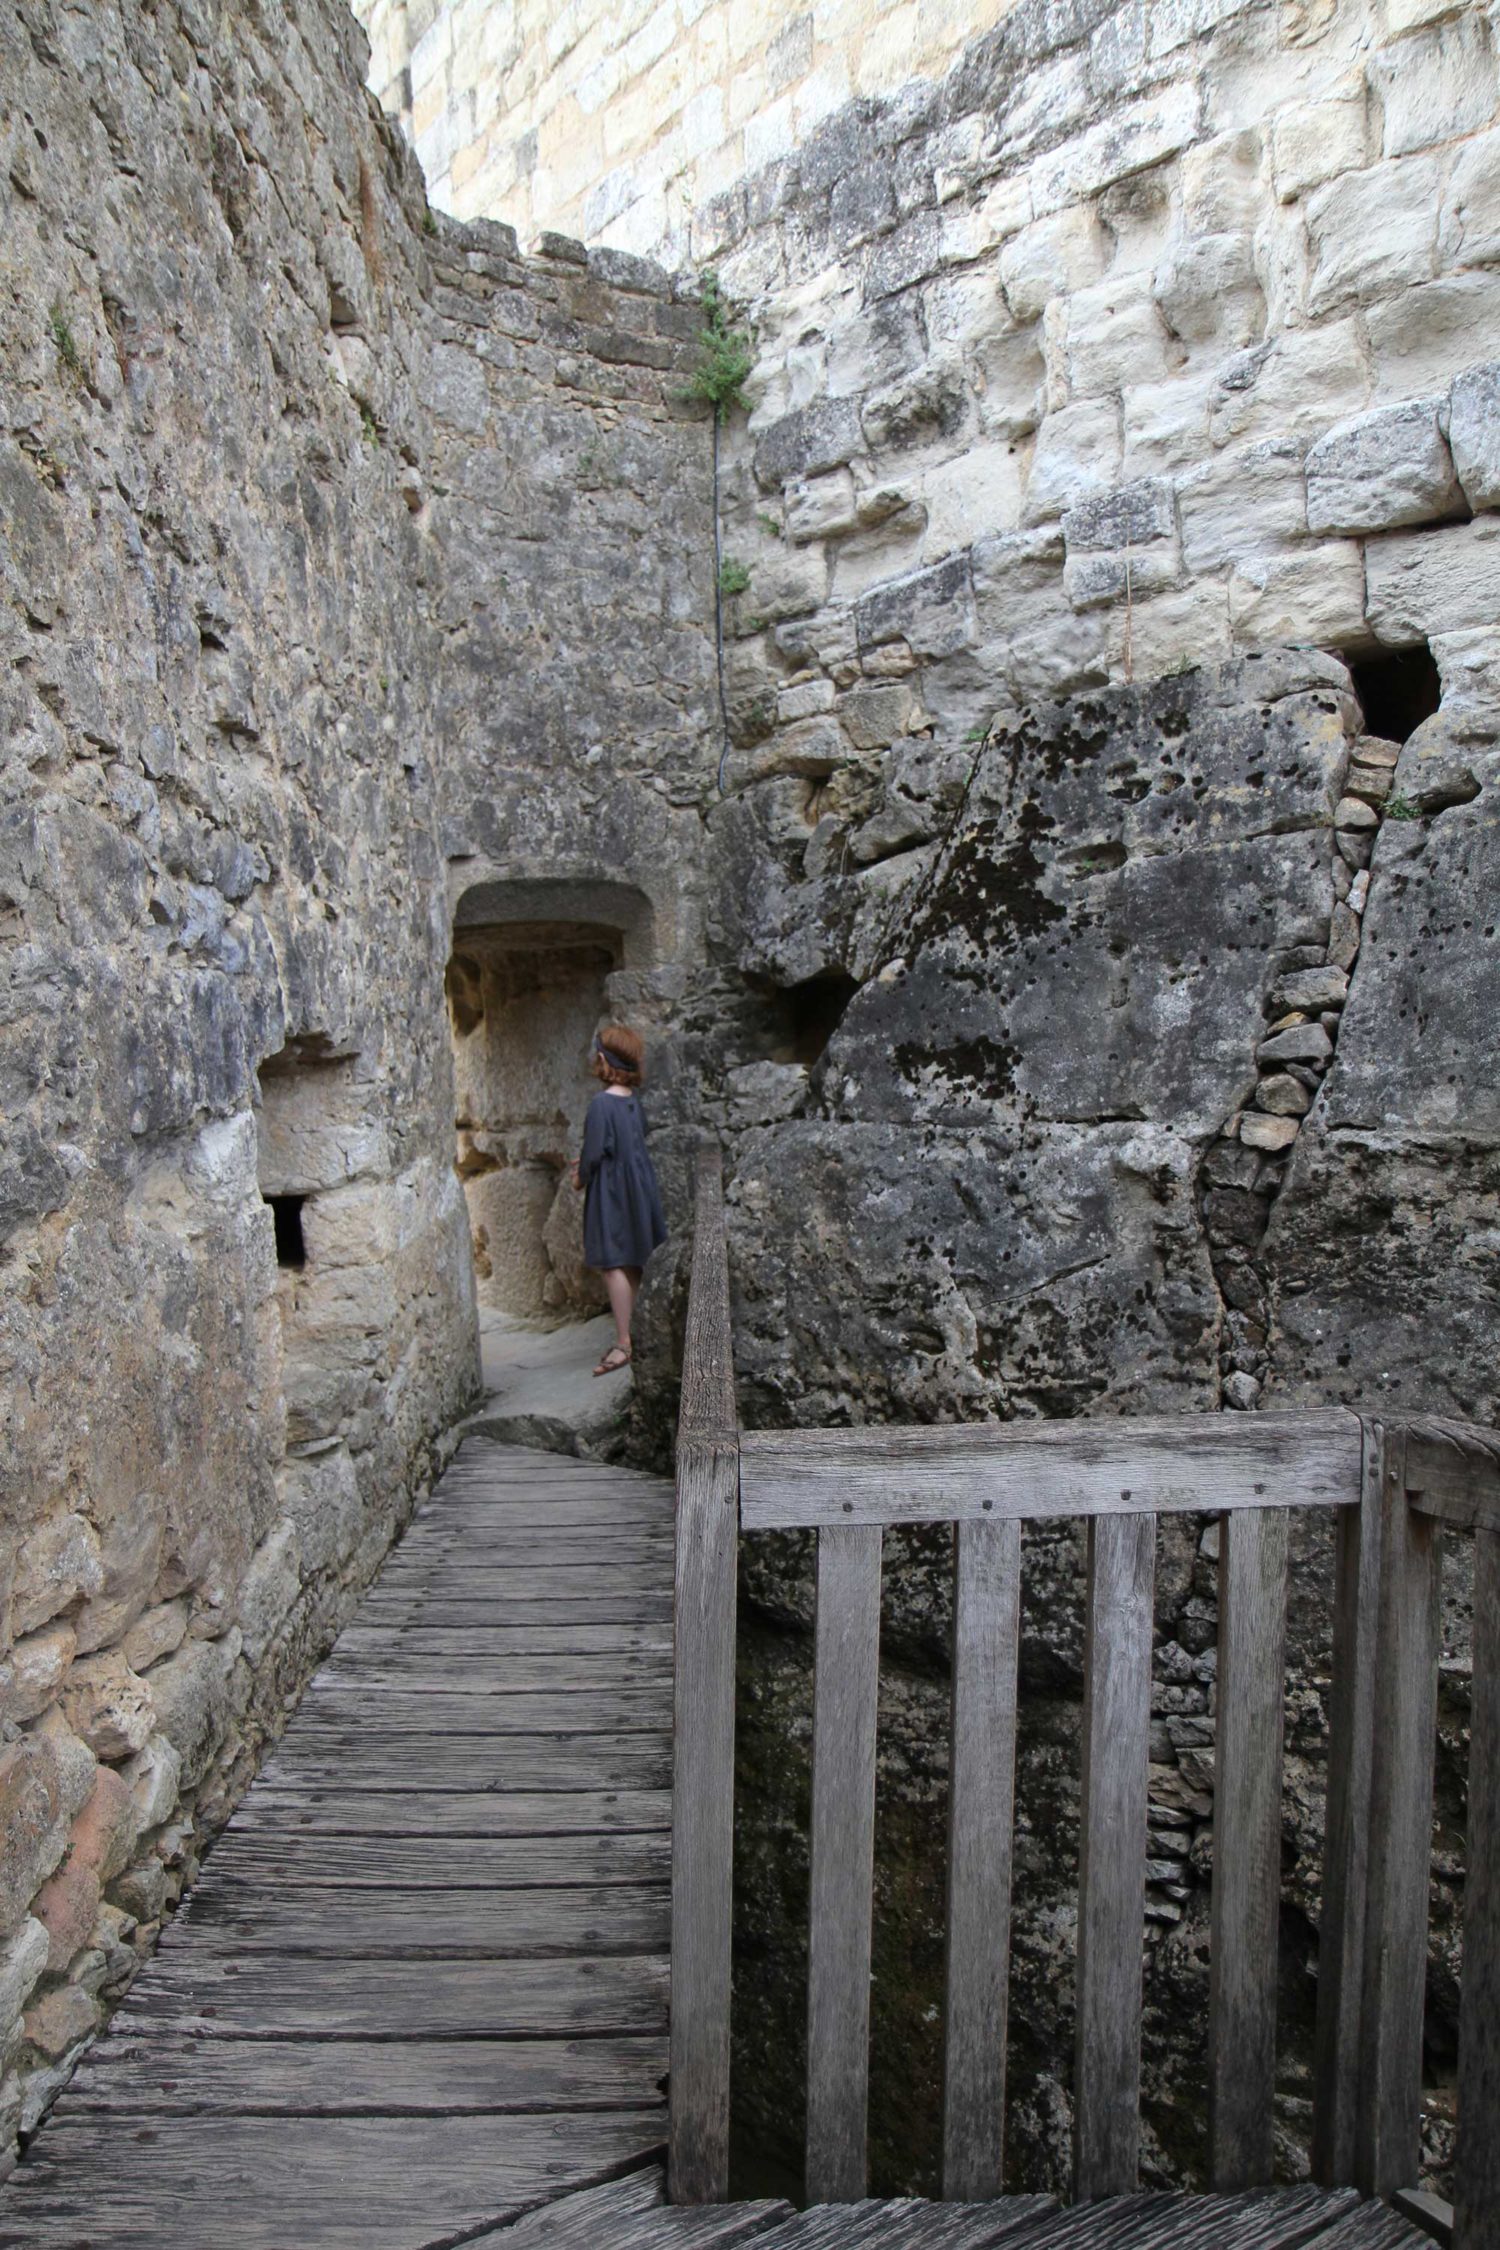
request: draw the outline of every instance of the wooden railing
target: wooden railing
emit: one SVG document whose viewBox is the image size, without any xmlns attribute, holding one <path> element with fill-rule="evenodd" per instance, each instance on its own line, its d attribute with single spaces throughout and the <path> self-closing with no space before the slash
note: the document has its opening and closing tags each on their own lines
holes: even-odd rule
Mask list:
<svg viewBox="0 0 1500 2250">
<path fill-rule="evenodd" d="M 1456 2245 L 1490 2244 L 1500 2197 L 1500 1446 L 1485 1434 L 1447 1424 L 1365 1422 L 1343 1409 L 1139 1421 L 736 1432 L 720 1173 L 716 1153 L 701 1164 L 679 1441 L 670 2190 L 677 2201 L 719 2200 L 727 2194 L 736 1532 L 808 1527 L 817 1533 L 806 2183 L 811 2200 L 854 2200 L 865 2193 L 881 1546 L 886 1525 L 952 1523 L 956 1533 L 942 2183 L 955 2200 L 1000 2193 L 1023 1522 L 1085 1517 L 1088 1555 L 1074 2086 L 1074 2193 L 1083 2200 L 1137 2185 L 1156 1517 L 1178 1511 L 1221 1516 L 1209 2054 L 1210 2160 L 1214 2187 L 1239 2190 L 1273 2179 L 1285 1625 L 1291 1510 L 1323 1507 L 1338 1515 L 1330 1765 L 1320 1960 L 1314 2171 L 1322 2182 L 1386 2195 L 1417 2181 L 1438 1658 L 1438 1536 L 1442 1525 L 1471 1531 L 1478 1542 Z"/>
</svg>

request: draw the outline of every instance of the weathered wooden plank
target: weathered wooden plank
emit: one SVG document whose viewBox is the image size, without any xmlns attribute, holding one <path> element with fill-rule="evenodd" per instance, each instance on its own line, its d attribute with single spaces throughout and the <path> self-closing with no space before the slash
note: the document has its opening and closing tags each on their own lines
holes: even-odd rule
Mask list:
<svg viewBox="0 0 1500 2250">
<path fill-rule="evenodd" d="M 1475 1535 L 1473 1658 L 1458 2086 L 1459 2130 L 1455 2183 L 1455 2250 L 1484 2250 L 1500 2222 L 1500 1533 L 1481 1528 Z"/>
<path fill-rule="evenodd" d="M 0 2238 L 5 2250 L 80 2250 L 81 2236 L 120 2250 L 143 2244 L 209 2242 L 224 2250 L 287 2250 L 288 2244 L 316 2244 L 319 2250 L 376 2250 L 448 2240 L 575 2183 L 581 2185 L 650 2152 L 661 2141 L 661 2111 L 511 2117 L 501 2126 L 484 2117 L 424 2119 L 420 2132 L 397 2132 L 381 2118 L 171 2118 L 144 2139 L 137 2133 L 122 2165 L 117 2123 L 110 2116 L 58 2117 L 6 2187 Z M 96 2212 L 104 2224 L 82 2236 L 80 2210 Z"/>
<path fill-rule="evenodd" d="M 1383 1521 L 1384 1429 L 1378 1422 L 1364 1424 L 1360 1505 L 1337 1517 L 1329 1748 L 1318 1966 L 1314 2109 L 1311 2158 L 1313 2177 L 1327 2187 L 1347 2185 L 1355 2178 L 1355 2139 L 1360 2087 L 1364 1954 L 1368 1900 L 1368 1854 Z"/>
<path fill-rule="evenodd" d="M 650 2108 L 660 2099 L 668 2060 L 662 2034 L 565 2040 L 492 2041 L 200 2040 L 179 2033 L 109 2037 L 94 2046 L 70 2084 L 67 2112 L 266 2115 L 451 2114 Z"/>
<path fill-rule="evenodd" d="M 482 1666 L 489 1658 L 528 1654 L 602 1656 L 617 1654 L 672 1654 L 671 1623 L 594 1625 L 578 1622 L 508 1627 L 447 1623 L 438 1618 L 430 1624 L 394 1627 L 368 1623 L 358 1616 L 342 1631 L 334 1654 L 366 1655 L 401 1650 L 415 1656 L 471 1657 Z"/>
<path fill-rule="evenodd" d="M 824 1527 L 818 1541 L 811 1844 L 811 1906 L 809 1960 L 806 2186 L 813 2201 L 846 2202 L 865 2194 L 875 1775 L 882 1534 L 878 1526 Z"/>
<path fill-rule="evenodd" d="M 1369 1829 L 1369 1867 L 1355 2181 L 1367 2194 L 1386 2194 L 1419 2178 L 1421 2085 L 1440 1632 L 1440 1533 L 1437 1525 L 1407 1505 L 1404 1437 L 1386 1429 L 1382 1466 L 1382 1563 L 1374 1702 Z"/>
<path fill-rule="evenodd" d="M 1284 1512 L 1236 1511 L 1221 1519 L 1219 1570 L 1220 1625 L 1213 1854 L 1209 2071 L 1212 2180 L 1220 2191 L 1247 2190 L 1274 2178 L 1274 2109 L 1281 1854 L 1284 1658 L 1290 1524 Z"/>
<path fill-rule="evenodd" d="M 1099 1515 L 1089 1525 L 1075 2063 L 1074 2193 L 1079 2200 L 1128 2192 L 1137 2184 L 1143 1948 L 1152 1634 L 1156 1523 L 1154 1515 Z"/>
<path fill-rule="evenodd" d="M 403 2037 L 505 2038 L 578 2034 L 665 2032 L 669 1967 L 664 1955 L 502 1959 L 490 1969 L 469 1959 L 419 1961 L 249 1954 L 241 1958 L 205 1951 L 201 1957 L 163 1953 L 131 1989 L 115 2022 L 123 2035 L 161 2024 L 202 2037 L 388 2038 L 397 2027 Z"/>
<path fill-rule="evenodd" d="M 579 1834 L 609 1835 L 671 1831 L 671 1795 L 666 1790 L 510 1792 L 482 1791 L 425 1792 L 415 1804 L 412 1792 L 329 1788 L 283 1788 L 263 1782 L 252 1790 L 232 1818 L 224 1838 L 250 1834 L 333 1837 L 464 1839 L 507 1836 L 540 1838 Z"/>
<path fill-rule="evenodd" d="M 1500 1433 L 1450 1419 L 1434 1417 L 1412 1417 L 1404 1425 L 1409 1504 L 1419 1512 L 1432 1515 L 1456 1528 L 1500 1530 Z"/>
<path fill-rule="evenodd" d="M 670 1650 L 599 1656 L 580 1654 L 497 1653 L 485 1659 L 472 1649 L 439 1654 L 392 1646 L 371 1652 L 341 1644 L 309 1685 L 309 1696 L 318 1696 L 335 1684 L 400 1690 L 407 1693 L 460 1691 L 472 1695 L 502 1695 L 553 1687 L 579 1692 L 637 1686 L 670 1689 L 672 1663 Z"/>
<path fill-rule="evenodd" d="M 734 1707 L 738 1462 L 734 1445 L 686 1439 L 679 1445 L 674 1736 L 672 2107 L 668 2177 L 675 2202 L 720 2202 L 728 2192 L 734 1751 Z"/>
<path fill-rule="evenodd" d="M 737 1424 L 735 1397 L 728 1269 L 722 1198 L 722 1157 L 717 1147 L 700 1147 L 696 1161 L 693 1253 L 680 1394 L 679 1439 L 733 1437 Z"/>
<path fill-rule="evenodd" d="M 309 1694 L 297 1716 L 325 1729 L 378 1725 L 386 1734 L 413 1733 L 443 1737 L 505 1735 L 533 1737 L 607 1732 L 619 1734 L 666 1732 L 671 1726 L 671 1698 L 666 1686 L 589 1690 L 576 1694 L 560 1689 L 486 1696 L 405 1690 L 334 1682 Z"/>
<path fill-rule="evenodd" d="M 450 1737 L 401 1735 L 372 1739 L 369 1728 L 314 1726 L 302 1712 L 266 1762 L 264 1777 L 279 1785 L 346 1786 L 354 1770 L 373 1790 L 538 1792 L 667 1787 L 671 1773 L 671 1744 L 666 1734 Z"/>
<path fill-rule="evenodd" d="M 269 1834 L 251 1829 L 228 1831 L 212 1849 L 195 1892 L 206 1897 L 228 1881 L 260 1884 L 269 1890 L 307 1885 L 362 1888 L 499 1890 L 667 1881 L 671 1862 L 666 1832 L 463 1838 L 461 1848 L 448 1848 L 442 1840 L 412 1836 L 326 1836 L 304 1830 Z"/>
<path fill-rule="evenodd" d="M 1002 2175 L 1021 1570 L 1021 1527 L 1017 1521 L 970 1519 L 957 1527 L 948 1849 L 943 2191 L 949 2199 L 968 2201 L 998 2197 Z"/>
<path fill-rule="evenodd" d="M 571 1597 L 587 1605 L 605 1584 L 618 1595 L 661 1592 L 665 1567 L 662 1561 L 634 1562 L 591 1561 L 582 1551 L 569 1559 L 533 1566 L 523 1559 L 519 1542 L 514 1562 L 477 1556 L 471 1566 L 458 1561 L 440 1570 L 407 1579 L 388 1573 L 380 1592 L 390 1598 L 440 1600 L 450 1596 L 472 1603 L 493 1597 L 535 1597 L 556 1600 Z"/>
<path fill-rule="evenodd" d="M 747 1530 L 813 1525 L 943 1521 L 984 1514 L 1032 1519 L 1154 1512 L 1202 1512 L 1234 1508 L 1352 1505 L 1358 1498 L 1361 1446 L 1358 1418 L 1337 1408 L 1323 1413 L 1189 1416 L 1124 1421 L 889 1426 L 745 1433 L 741 1439 L 742 1523 Z"/>
<path fill-rule="evenodd" d="M 669 1892 L 666 1882 L 485 1890 L 394 1887 L 348 1888 L 333 1884 L 289 1886 L 279 1900 L 254 1881 L 224 1878 L 211 1889 L 205 1881 L 163 1940 L 162 1957 L 204 1959 L 216 1951 L 241 1959 L 254 1952 L 370 1959 L 487 1960 L 666 1953 L 670 1936 Z"/>
<path fill-rule="evenodd" d="M 851 2206 L 826 2206 L 822 2215 L 838 2232 L 830 2232 L 831 2243 L 858 2244 L 860 2250 L 995 2250 L 1008 2250 L 1017 2235 L 1024 2236 L 1024 2250 L 1043 2250 L 1042 2233 L 1036 2222 L 1057 2211 L 1056 2199 L 1045 2195 L 1015 2195 L 982 2206 L 902 2198 L 868 2207 L 870 2215 L 851 2226 Z M 800 2238 L 793 2226 L 782 2238 L 766 2245 L 768 2250 L 801 2250 Z"/>
<path fill-rule="evenodd" d="M 433 1629 L 445 1625 L 457 1631 L 477 1627 L 528 1627 L 542 1625 L 671 1623 L 671 1592 L 614 1591 L 602 1586 L 592 1593 L 556 1593 L 540 1596 L 523 1593 L 446 1595 L 439 1600 L 420 1594 L 386 1594 L 378 1585 L 365 1599 L 357 1615 L 360 1623 L 394 1628 L 411 1624 Z"/>
<path fill-rule="evenodd" d="M 600 2250 L 626 2236 L 649 2214 L 660 2211 L 665 2201 L 665 2174 L 659 2166 L 649 2165 L 620 2179 L 552 2201 L 499 2231 L 487 2231 L 471 2240 L 487 2250 Z"/>
</svg>

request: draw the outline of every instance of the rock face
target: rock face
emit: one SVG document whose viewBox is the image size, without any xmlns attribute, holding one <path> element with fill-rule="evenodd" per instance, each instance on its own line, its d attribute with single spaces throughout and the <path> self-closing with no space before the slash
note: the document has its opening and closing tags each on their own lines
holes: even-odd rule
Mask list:
<svg viewBox="0 0 1500 2250">
<path fill-rule="evenodd" d="M 741 1407 L 749 1422 L 814 1424 L 1202 1410 L 1335 1400 L 1495 1418 L 1494 1293 L 1485 1253 L 1497 1206 L 1492 917 L 1500 844 L 1494 804 L 1500 704 L 1473 649 L 1467 682 L 1401 751 L 1365 734 L 1343 669 L 1317 654 L 1285 654 L 1003 713 L 985 736 L 953 810 L 928 809 L 924 843 L 876 918 L 859 869 L 751 889 L 742 870 L 775 845 L 772 812 L 729 808 L 717 827 L 742 893 L 738 960 L 762 974 L 853 962 L 860 976 L 794 1114 L 746 1113 L 733 1072 L 725 1120 L 736 1133 L 730 1217 Z M 888 1534 L 883 1592 L 871 2158 L 879 2185 L 936 2184 L 937 2113 L 912 2090 L 939 2085 L 951 1550 L 946 1531 Z M 805 1537 L 746 1541 L 741 1692 L 739 2098 L 755 2142 L 794 2170 L 799 2090 L 791 2073 L 804 2002 L 812 1552 Z M 1217 1624 L 1217 1527 L 1164 1518 L 1158 1552 L 1148 1885 L 1145 2176 L 1201 2178 Z M 1037 1527 L 1026 1544 L 1009 2147 L 1015 2185 L 1067 2185 L 1084 1555 L 1077 1527 Z M 1309 1519 L 1295 1533 L 1287 1715 L 1280 2162 L 1305 2169 L 1331 1607 L 1329 1529 Z M 1466 1689 L 1461 1562 L 1453 1591 L 1439 1755 L 1440 1821 L 1429 2034 L 1436 2057 L 1452 2037 Z M 1427 2124 L 1433 2164 L 1446 2161 L 1452 2113 L 1437 2090 Z"/>
<path fill-rule="evenodd" d="M 257 1753 L 426 1486 L 442 1436 L 479 1391 L 474 1296 L 463 1194 L 453 1169 L 455 1088 L 444 978 L 457 900 L 477 882 L 609 879 L 616 965 L 642 1012 L 666 1007 L 691 930 L 685 845 L 711 777 L 712 543 L 707 429 L 679 395 L 699 317 L 655 268 L 592 263 L 574 244 L 527 263 L 508 229 L 438 221 L 413 163 L 364 95 L 365 42 L 335 0 L 221 11 L 119 2 L 78 13 L 25 5 L 0 24 L 0 214 L 9 283 L 0 331 L 0 1270 L 0 2153 L 44 2108 L 251 1773 Z"/>
</svg>

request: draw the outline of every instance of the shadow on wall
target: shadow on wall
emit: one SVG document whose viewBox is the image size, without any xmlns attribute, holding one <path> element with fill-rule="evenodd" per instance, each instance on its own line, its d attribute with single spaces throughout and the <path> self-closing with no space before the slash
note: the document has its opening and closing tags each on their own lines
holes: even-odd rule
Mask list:
<svg viewBox="0 0 1500 2250">
<path fill-rule="evenodd" d="M 457 1163 L 469 1210 L 478 1301 L 482 1307 L 541 1324 L 586 1317 L 604 1305 L 603 1289 L 582 1256 L 582 1200 L 571 1185 L 571 1166 L 581 1141 L 584 1113 L 595 1086 L 588 1069 L 592 1037 L 607 1006 L 606 981 L 616 970 L 650 963 L 654 923 L 648 900 L 630 885 L 540 878 L 476 884 L 459 899 L 446 985 L 455 1056 Z"/>
</svg>

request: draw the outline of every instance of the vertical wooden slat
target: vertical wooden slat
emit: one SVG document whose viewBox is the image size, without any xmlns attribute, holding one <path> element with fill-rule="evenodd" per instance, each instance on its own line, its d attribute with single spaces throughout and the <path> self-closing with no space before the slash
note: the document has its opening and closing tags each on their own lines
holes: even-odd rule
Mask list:
<svg viewBox="0 0 1500 2250">
<path fill-rule="evenodd" d="M 738 1516 L 738 1466 L 728 1271 L 719 1151 L 700 1150 L 696 1174 L 695 1232 L 684 1357 L 677 1465 L 674 1633 L 674 1742 L 669 2120 L 669 2194 L 675 2203 L 722 2201 L 728 2193 L 734 1752 L 734 1695 Z"/>
<path fill-rule="evenodd" d="M 1081 1857 L 1080 1862 L 1075 2081 L 1074 2192 L 1078 2200 L 1131 2191 L 1137 2184 L 1145 1873 L 1149 1771 L 1149 1731 L 1156 1518 L 1152 1514 L 1092 1518 L 1089 1528 Z"/>
<path fill-rule="evenodd" d="M 879 1616 L 882 1533 L 879 1527 L 824 1527 L 818 1536 L 811 1857 L 806 2188 L 814 2202 L 857 2200 L 865 2194 Z"/>
<path fill-rule="evenodd" d="M 1284 1667 L 1289 1521 L 1285 1511 L 1233 1511 L 1221 1518 L 1219 1576 L 1220 1619 L 1212 1892 L 1210 2031 L 1211 2173 L 1214 2187 L 1225 2192 L 1266 2185 L 1274 2178 L 1273 2137 L 1281 1850 Z"/>
<path fill-rule="evenodd" d="M 1404 1436 L 1387 1426 L 1382 1469 L 1382 1564 L 1371 1767 L 1369 1880 L 1361 2032 L 1361 2078 L 1356 2129 L 1355 2184 L 1368 2194 L 1386 2195 L 1417 2180 L 1419 2170 L 1422 2041 L 1427 1953 L 1440 1620 L 1440 1552 L 1438 1526 L 1406 1505 Z"/>
<path fill-rule="evenodd" d="M 737 1498 L 737 1453 L 732 1444 L 686 1440 L 679 1448 L 675 1612 L 669 2191 L 673 2203 L 723 2201 L 728 2194 Z"/>
<path fill-rule="evenodd" d="M 1020 1596 L 1021 1528 L 1019 1521 L 967 1520 L 957 1527 L 948 1870 L 943 2192 L 951 2200 L 983 2200 L 1001 2193 L 1009 1961 Z"/>
<path fill-rule="evenodd" d="M 1473 1672 L 1458 2086 L 1458 2144 L 1456 2170 L 1454 2250 L 1490 2250 L 1500 2218 L 1500 1533 L 1480 1528 L 1475 1534 Z"/>
<path fill-rule="evenodd" d="M 1365 1421 L 1359 1507 L 1340 1509 L 1337 1517 L 1329 1749 L 1318 1967 L 1314 2109 L 1311 2162 L 1314 2180 L 1327 2187 L 1352 2185 L 1355 2177 L 1356 2126 L 1360 2088 L 1364 1945 L 1366 1932 L 1371 1774 L 1379 1620 L 1385 1431 L 1379 1422 Z"/>
</svg>

